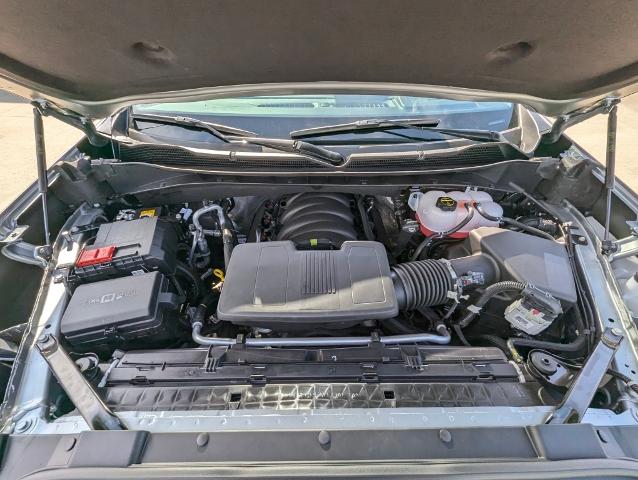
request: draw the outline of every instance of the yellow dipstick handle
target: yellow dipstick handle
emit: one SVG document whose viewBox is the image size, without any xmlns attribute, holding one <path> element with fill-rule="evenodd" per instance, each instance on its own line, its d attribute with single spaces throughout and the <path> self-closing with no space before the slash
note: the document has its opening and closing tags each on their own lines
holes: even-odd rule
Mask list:
<svg viewBox="0 0 638 480">
<path fill-rule="evenodd" d="M 213 270 L 213 274 L 222 282 L 224 281 L 225 277 L 224 271 L 218 268 L 217 268 Z"/>
</svg>

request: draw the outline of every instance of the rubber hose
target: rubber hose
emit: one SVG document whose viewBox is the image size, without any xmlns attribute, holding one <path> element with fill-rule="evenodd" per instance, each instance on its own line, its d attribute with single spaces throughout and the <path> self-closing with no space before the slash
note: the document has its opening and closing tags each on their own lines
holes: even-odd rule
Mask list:
<svg viewBox="0 0 638 480">
<path fill-rule="evenodd" d="M 408 325 L 402 322 L 397 318 L 390 318 L 382 321 L 382 326 L 388 330 L 392 334 L 414 334 L 419 333 L 419 330 L 412 328 Z"/>
<path fill-rule="evenodd" d="M 638 394 L 638 385 L 633 382 L 631 378 L 623 374 L 622 373 L 612 369 L 607 369 L 607 373 L 613 377 L 622 381 L 632 390 L 636 393 Z"/>
<path fill-rule="evenodd" d="M 410 258 L 410 261 L 414 261 L 418 260 L 418 259 L 425 248 L 430 245 L 430 244 L 433 240 L 432 237 L 426 237 L 417 247 Z"/>
<path fill-rule="evenodd" d="M 506 353 L 506 355 L 511 356 L 509 349 L 507 345 L 507 341 L 504 339 L 495 335 L 483 334 L 476 337 L 476 340 L 483 341 L 494 345 Z"/>
<path fill-rule="evenodd" d="M 231 231 L 226 228 L 222 232 L 223 253 L 224 257 L 225 272 L 227 271 L 234 246 L 233 235 Z"/>
<path fill-rule="evenodd" d="M 256 235 L 259 228 L 261 224 L 268 200 L 262 202 L 253 216 L 247 237 L 248 242 L 254 241 L 250 239 L 256 239 Z"/>
<path fill-rule="evenodd" d="M 495 296 L 506 291 L 522 291 L 525 287 L 524 283 L 513 281 L 502 281 L 494 284 L 485 289 L 474 305 L 478 309 L 480 309 Z M 467 327 L 474 319 L 478 312 L 469 310 L 466 314 L 457 324 L 462 328 Z"/>
<path fill-rule="evenodd" d="M 548 233 L 543 231 L 539 229 L 523 223 L 511 218 L 506 217 L 502 217 L 501 220 L 505 223 L 518 228 L 524 231 L 533 235 L 547 239 L 552 241 L 556 241 L 555 238 Z"/>
<path fill-rule="evenodd" d="M 410 261 L 414 261 L 418 259 L 425 248 L 431 244 L 435 239 L 443 238 L 457 232 L 471 221 L 475 213 L 475 207 L 469 203 L 465 203 L 465 208 L 467 209 L 467 213 L 463 220 L 458 224 L 452 228 L 446 231 L 436 233 L 430 237 L 426 237 L 418 246 L 415 250 L 413 254 L 410 258 Z"/>
<path fill-rule="evenodd" d="M 496 217 L 491 215 L 484 211 L 484 210 L 479 202 L 474 206 L 479 214 L 488 220 L 496 222 L 502 222 L 516 227 L 530 234 L 544 238 L 552 241 L 556 241 L 553 236 L 541 230 L 508 217 Z"/>
<path fill-rule="evenodd" d="M 456 324 L 454 326 L 453 324 L 453 329 L 459 339 L 463 345 L 468 347 L 472 346 L 469 342 L 464 335 L 460 326 L 460 325 Z"/>
<path fill-rule="evenodd" d="M 448 293 L 454 289 L 454 281 L 451 273 L 446 264 L 439 260 L 424 260 L 400 264 L 393 267 L 391 273 L 395 286 L 398 303 L 401 310 L 414 310 L 414 308 L 440 305 L 446 302 L 448 298 Z"/>
<path fill-rule="evenodd" d="M 202 291 L 200 280 L 187 265 L 182 262 L 177 262 L 176 269 L 177 273 L 181 274 L 189 279 L 191 285 L 193 290 L 192 299 L 195 300 L 200 298 Z"/>
<path fill-rule="evenodd" d="M 473 205 L 469 203 L 465 203 L 465 208 L 467 209 L 467 213 L 463 220 L 458 224 L 454 227 L 446 231 L 435 234 L 435 237 L 442 238 L 450 235 L 457 232 L 471 221 L 475 213 L 475 209 Z"/>
<path fill-rule="evenodd" d="M 364 201 L 364 197 L 360 195 L 357 199 L 357 208 L 359 213 L 362 226 L 366 239 L 370 241 L 374 241 L 375 237 L 369 222 L 367 214 L 363 203 Z"/>
<path fill-rule="evenodd" d="M 551 342 L 532 339 L 520 338 L 513 337 L 509 339 L 514 346 L 554 351 L 574 353 L 584 349 L 587 345 L 587 337 L 584 335 L 579 335 L 573 342 L 564 344 L 555 342 Z"/>
</svg>

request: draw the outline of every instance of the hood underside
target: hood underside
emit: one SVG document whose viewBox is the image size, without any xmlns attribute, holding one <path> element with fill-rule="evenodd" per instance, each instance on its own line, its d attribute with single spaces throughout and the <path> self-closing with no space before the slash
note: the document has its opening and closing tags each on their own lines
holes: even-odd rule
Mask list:
<svg viewBox="0 0 638 480">
<path fill-rule="evenodd" d="M 633 2 L 619 1 L 494 0 L 489 2 L 461 0 L 436 1 L 416 0 L 327 0 L 322 2 L 237 0 L 143 0 L 113 3 L 95 0 L 63 3 L 29 0 L 0 0 L 0 87 L 29 98 L 45 98 L 90 117 L 102 117 L 126 105 L 136 103 L 283 92 L 342 91 L 407 93 L 463 99 L 516 101 L 549 115 L 563 114 L 607 96 L 622 96 L 633 92 L 638 78 L 638 10 Z"/>
</svg>

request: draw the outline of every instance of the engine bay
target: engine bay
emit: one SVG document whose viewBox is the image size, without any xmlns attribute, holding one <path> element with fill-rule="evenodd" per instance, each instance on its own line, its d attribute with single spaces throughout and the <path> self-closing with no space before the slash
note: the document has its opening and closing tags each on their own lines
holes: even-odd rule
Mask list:
<svg viewBox="0 0 638 480">
<path fill-rule="evenodd" d="M 103 206 L 95 222 L 73 228 L 86 239 L 62 280 L 71 296 L 60 322 L 60 340 L 84 375 L 104 396 L 106 404 L 115 411 L 200 409 L 309 408 L 451 405 L 529 406 L 557 404 L 565 385 L 561 373 L 571 377 L 591 346 L 585 333 L 590 330 L 586 299 L 573 262 L 570 230 L 524 194 L 482 190 L 448 191 L 407 187 L 394 197 L 328 192 L 307 192 L 276 197 L 229 197 L 169 205 L 126 205 L 116 202 Z"/>
</svg>

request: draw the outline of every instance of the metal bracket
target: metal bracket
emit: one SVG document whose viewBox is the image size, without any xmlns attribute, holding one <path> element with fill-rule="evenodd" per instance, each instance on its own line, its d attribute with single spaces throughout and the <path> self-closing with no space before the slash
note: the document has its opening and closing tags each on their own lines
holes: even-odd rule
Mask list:
<svg viewBox="0 0 638 480">
<path fill-rule="evenodd" d="M 92 430 L 122 430 L 126 429 L 117 416 L 107 407 L 91 385 L 79 370 L 69 355 L 60 345 L 55 336 L 46 334 L 40 337 L 36 343 L 36 347 L 42 355 L 61 386 Z"/>
<path fill-rule="evenodd" d="M 629 225 L 631 232 L 628 236 L 613 242 L 613 250 L 609 255 L 609 261 L 612 262 L 619 259 L 628 257 L 638 255 L 638 221 L 627 221 L 626 223 Z"/>
<path fill-rule="evenodd" d="M 10 230 L 6 232 L 0 239 L 0 243 L 8 244 L 13 243 L 20 240 L 23 234 L 28 230 L 29 226 L 27 225 L 22 226 L 16 225 Z"/>
<path fill-rule="evenodd" d="M 561 403 L 546 423 L 554 424 L 577 423 L 581 421 L 606 373 L 620 344 L 624 337 L 619 329 L 607 328 L 587 361 L 572 384 Z"/>
<path fill-rule="evenodd" d="M 547 144 L 552 144 L 556 142 L 567 128 L 584 121 L 594 116 L 601 114 L 607 114 L 620 102 L 620 98 L 610 97 L 602 100 L 590 106 L 576 110 L 567 114 L 559 116 L 554 122 L 551 130 L 542 136 L 542 143 Z"/>
<path fill-rule="evenodd" d="M 36 100 L 30 103 L 42 116 L 50 116 L 79 129 L 84 133 L 91 144 L 97 147 L 102 147 L 108 145 L 111 140 L 110 138 L 98 132 L 90 118 L 88 118 L 70 110 L 62 108 L 47 100 Z"/>
<path fill-rule="evenodd" d="M 15 261 L 26 264 L 39 266 L 45 269 L 51 257 L 52 251 L 51 247 L 47 245 L 43 246 L 38 246 L 22 241 L 18 241 L 6 244 L 2 249 L 2 254 L 8 258 Z"/>
</svg>

